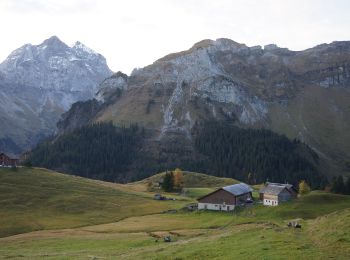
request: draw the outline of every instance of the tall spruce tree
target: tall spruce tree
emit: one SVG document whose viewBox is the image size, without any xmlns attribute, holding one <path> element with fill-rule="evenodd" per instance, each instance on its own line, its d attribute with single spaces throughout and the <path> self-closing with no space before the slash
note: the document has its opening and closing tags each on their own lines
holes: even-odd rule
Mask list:
<svg viewBox="0 0 350 260">
<path fill-rule="evenodd" d="M 170 172 L 166 172 L 166 173 L 163 180 L 162 187 L 164 191 L 169 192 L 173 191 L 174 187 L 174 175 L 172 171 Z"/>
<path fill-rule="evenodd" d="M 334 178 L 333 179 L 331 187 L 331 192 L 335 193 L 342 194 L 345 192 L 345 187 L 343 177 L 340 175 Z"/>
<path fill-rule="evenodd" d="M 346 182 L 345 183 L 344 192 L 346 195 L 350 195 L 350 177 L 348 177 Z"/>
</svg>

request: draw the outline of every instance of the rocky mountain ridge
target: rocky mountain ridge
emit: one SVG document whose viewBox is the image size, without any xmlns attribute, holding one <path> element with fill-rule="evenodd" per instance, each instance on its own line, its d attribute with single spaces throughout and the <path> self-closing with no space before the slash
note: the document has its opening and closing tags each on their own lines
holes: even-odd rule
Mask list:
<svg viewBox="0 0 350 260">
<path fill-rule="evenodd" d="M 112 74 L 104 57 L 79 42 L 70 47 L 63 42 L 58 37 L 54 36 L 37 45 L 27 44 L 12 52 L 0 65 L 0 107 L 3 112 L 1 116 L 2 126 L 0 132 L 0 150 L 18 153 L 23 150 L 31 147 L 44 137 L 53 134 L 56 130 L 56 124 L 61 114 L 69 109 L 72 104 L 78 101 L 91 99 L 95 95 L 98 86 L 101 81 Z"/>
<path fill-rule="evenodd" d="M 188 50 L 168 55 L 141 69 L 135 69 L 129 77 L 116 75 L 106 81 L 97 97 L 100 102 L 100 108 L 91 115 L 88 122 L 111 121 L 118 125 L 137 123 L 149 129 L 155 130 L 154 141 L 161 142 L 170 138 L 181 139 L 185 137 L 191 144 L 191 131 L 196 122 L 207 120 L 230 121 L 242 127 L 265 128 L 305 142 L 340 171 L 347 172 L 350 167 L 350 107 L 350 42 L 334 42 L 330 44 L 324 44 L 302 51 L 293 51 L 273 45 L 249 47 L 228 39 L 203 40 Z M 73 118 L 70 110 L 64 118 Z"/>
</svg>

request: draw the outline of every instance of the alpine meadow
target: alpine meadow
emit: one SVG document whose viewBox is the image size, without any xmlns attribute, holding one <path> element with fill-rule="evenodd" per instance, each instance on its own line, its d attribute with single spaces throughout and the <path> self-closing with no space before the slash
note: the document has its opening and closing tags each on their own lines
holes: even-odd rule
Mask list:
<svg viewBox="0 0 350 260">
<path fill-rule="evenodd" d="M 350 259 L 350 65 L 349 2 L 341 0 L 284 0 L 237 0 L 199 1 L 148 0 L 117 1 L 49 0 L 20 1 L 2 0 L 0 4 L 0 22 L 2 26 L 2 43 L 0 49 L 0 144 L 0 259 L 182 259 Z"/>
</svg>

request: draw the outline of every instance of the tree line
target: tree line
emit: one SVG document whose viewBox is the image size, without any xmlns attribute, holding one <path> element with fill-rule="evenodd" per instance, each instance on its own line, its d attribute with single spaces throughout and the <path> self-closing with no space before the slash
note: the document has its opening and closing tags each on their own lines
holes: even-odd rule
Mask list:
<svg viewBox="0 0 350 260">
<path fill-rule="evenodd" d="M 213 173 L 218 176 L 235 178 L 252 184 L 261 183 L 266 181 L 283 183 L 288 182 L 297 186 L 299 181 L 304 180 L 314 188 L 324 187 L 327 183 L 325 176 L 321 175 L 318 169 L 319 159 L 317 154 L 307 146 L 299 141 L 295 140 L 290 140 L 286 136 L 277 134 L 269 130 L 263 129 L 245 129 L 225 123 L 215 122 L 203 122 L 197 129 L 195 141 L 195 146 L 198 152 L 207 156 L 207 158 L 201 167 L 204 172 Z"/>
<path fill-rule="evenodd" d="M 166 171 L 163 180 L 161 184 L 162 189 L 167 192 L 177 191 L 181 191 L 183 187 L 184 182 L 183 178 L 183 174 L 181 170 L 178 168 L 173 171 Z"/>
<path fill-rule="evenodd" d="M 213 122 L 202 122 L 194 127 L 192 133 L 192 149 L 185 147 L 187 143 L 183 139 L 165 144 L 172 149 L 162 149 L 157 146 L 151 147 L 144 141 L 146 137 L 145 130 L 135 125 L 128 127 L 118 127 L 110 123 L 100 123 L 84 126 L 70 133 L 55 137 L 40 144 L 31 152 L 28 162 L 35 166 L 39 166 L 70 173 L 85 177 L 111 181 L 123 182 L 142 179 L 161 171 L 177 167 L 191 171 L 200 172 L 221 177 L 231 177 L 252 184 L 267 182 L 287 182 L 296 185 L 303 179 L 313 188 L 322 188 L 327 184 L 327 180 L 319 171 L 319 157 L 308 146 L 296 140 L 291 140 L 286 137 L 264 129 L 244 129 L 227 123 Z M 152 152 L 148 149 L 159 149 Z"/>
<path fill-rule="evenodd" d="M 71 133 L 65 134 L 53 140 L 48 140 L 37 146 L 31 153 L 28 159 L 28 162 L 35 166 L 39 166 L 75 174 L 84 177 L 113 181 L 123 181 L 125 176 L 119 174 L 128 171 L 128 167 L 132 162 L 136 155 L 136 151 L 137 143 L 141 137 L 141 130 L 136 124 L 129 127 L 116 127 L 111 123 L 98 123 L 96 124 L 84 126 Z"/>
<path fill-rule="evenodd" d="M 330 184 L 330 191 L 334 193 L 341 194 L 350 195 L 350 177 L 347 178 L 347 180 L 344 180 L 343 176 L 339 175 L 339 176 L 333 178 Z"/>
</svg>

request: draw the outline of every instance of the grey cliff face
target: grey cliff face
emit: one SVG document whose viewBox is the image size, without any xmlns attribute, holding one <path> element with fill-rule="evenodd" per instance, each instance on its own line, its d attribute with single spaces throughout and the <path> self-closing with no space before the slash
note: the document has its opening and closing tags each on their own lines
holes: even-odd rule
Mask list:
<svg viewBox="0 0 350 260">
<path fill-rule="evenodd" d="M 120 71 L 107 78 L 99 85 L 99 89 L 95 97 L 98 101 L 103 102 L 104 102 L 112 98 L 117 91 L 120 95 L 122 91 L 127 89 L 128 85 L 128 76 Z"/>
<path fill-rule="evenodd" d="M 101 81 L 112 74 L 107 65 L 104 57 L 79 42 L 70 47 L 61 41 L 55 35 L 38 45 L 27 44 L 12 52 L 0 65 L 0 93 L 1 97 L 0 106 L 2 110 L 7 112 L 2 121 L 4 125 L 0 131 L 0 138 L 10 138 L 21 148 L 26 149 L 35 144 L 40 138 L 54 133 L 56 123 L 63 112 L 69 109 L 72 104 L 78 101 L 91 99 L 97 91 L 98 86 Z M 6 147 L 0 148 L 6 150 Z"/>
<path fill-rule="evenodd" d="M 263 127 L 305 142 L 329 160 L 333 161 L 347 171 L 350 160 L 348 155 L 350 150 L 350 119 L 348 105 L 350 101 L 350 42 L 336 42 L 321 45 L 302 51 L 292 51 L 274 44 L 250 47 L 227 39 L 200 41 L 188 50 L 168 55 L 143 68 L 135 69 L 127 79 L 109 79 L 96 97 L 103 103 L 103 96 L 113 96 L 114 92 L 123 90 L 117 99 L 107 99 L 99 112 L 93 115 L 97 121 L 112 121 L 117 124 L 138 123 L 159 132 L 158 141 L 173 134 L 190 138 L 193 127 L 200 120 L 228 120 L 244 127 Z"/>
<path fill-rule="evenodd" d="M 227 39 L 217 39 L 216 41 L 210 40 L 204 40 L 196 44 L 189 50 L 168 55 L 146 67 L 134 70 L 129 78 L 118 73 L 104 81 L 96 97 L 99 101 L 103 102 L 117 90 L 123 90 L 124 99 L 136 103 L 142 101 L 149 111 L 149 104 L 157 106 L 162 118 L 156 127 L 161 128 L 163 134 L 167 131 L 180 131 L 189 132 L 198 114 L 190 105 L 199 100 L 206 108 L 205 117 L 218 118 L 220 113 L 226 118 L 234 116 L 241 124 L 267 126 L 269 122 L 269 108 L 276 103 L 284 103 L 296 97 L 299 92 L 306 86 L 315 86 L 325 88 L 343 87 L 348 88 L 350 81 L 350 55 L 348 42 L 337 42 L 330 44 L 321 45 L 311 49 L 299 52 L 291 51 L 286 48 L 281 48 L 274 44 L 250 47 Z M 130 112 L 142 114 L 142 111 L 129 108 L 127 104 L 117 101 L 113 108 L 119 111 L 109 111 L 115 121 L 127 121 L 128 118 L 119 118 L 118 114 L 129 114 L 129 120 L 135 117 Z M 148 98 L 143 94 L 148 91 Z"/>
</svg>

